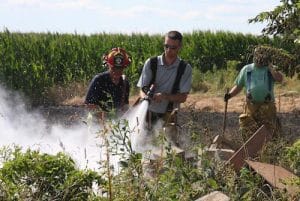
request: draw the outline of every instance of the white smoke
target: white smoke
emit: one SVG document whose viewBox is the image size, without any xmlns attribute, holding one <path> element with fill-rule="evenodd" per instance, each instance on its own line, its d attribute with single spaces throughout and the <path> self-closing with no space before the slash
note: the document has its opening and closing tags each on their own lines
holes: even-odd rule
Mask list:
<svg viewBox="0 0 300 201">
<path fill-rule="evenodd" d="M 122 118 L 127 119 L 130 129 L 133 131 L 131 135 L 131 140 L 132 146 L 134 151 L 138 153 L 142 153 L 144 158 L 154 159 L 161 155 L 163 150 L 168 142 L 159 141 L 159 135 L 164 131 L 163 120 L 158 120 L 155 125 L 151 125 L 151 130 L 148 130 L 148 126 L 145 120 L 149 103 L 148 101 L 141 101 L 138 105 L 134 107 L 125 114 Z"/>
<path fill-rule="evenodd" d="M 137 152 L 142 153 L 147 149 L 152 149 L 152 146 L 149 147 L 149 144 L 147 140 L 147 133 L 145 119 L 149 103 L 148 101 L 143 101 L 137 105 L 126 112 L 121 118 L 122 119 L 127 119 L 128 121 L 129 127 L 131 131 L 133 131 L 131 134 L 131 141 L 133 149 Z"/>
<path fill-rule="evenodd" d="M 0 147 L 7 145 L 19 145 L 25 150 L 28 148 L 40 151 L 44 153 L 55 154 L 59 152 L 64 152 L 72 157 L 78 167 L 82 169 L 87 168 L 95 170 L 99 169 L 99 162 L 106 160 L 105 149 L 103 152 L 101 145 L 105 144 L 99 135 L 101 129 L 99 125 L 92 124 L 88 125 L 82 122 L 66 127 L 65 125 L 57 123 L 50 123 L 39 111 L 31 112 L 28 111 L 21 97 L 0 87 Z M 161 144 L 159 147 L 152 142 L 158 136 L 147 130 L 145 123 L 145 119 L 149 103 L 148 101 L 143 101 L 128 111 L 120 118 L 128 120 L 130 130 L 133 131 L 130 135 L 132 146 L 135 151 L 144 155 L 147 153 L 148 157 L 152 157 L 154 153 L 159 153 L 161 150 Z M 118 172 L 118 156 L 113 156 L 110 161 Z M 163 126 L 159 120 L 152 130 L 157 131 L 162 130 Z M 87 113 L 83 120 L 87 118 Z"/>
<path fill-rule="evenodd" d="M 6 91 L 0 85 L 0 147 L 7 145 L 12 145 L 12 144 L 20 146 L 25 150 L 28 148 L 36 150 L 39 150 L 44 153 L 55 154 L 59 152 L 64 152 L 70 155 L 79 168 L 87 168 L 96 170 L 99 166 L 98 163 L 101 159 L 101 149 L 98 145 L 102 143 L 100 138 L 97 135 L 98 127 L 88 127 L 86 124 L 82 123 L 68 127 L 61 124 L 49 124 L 45 118 L 37 111 L 33 112 L 28 112 L 22 99 L 19 95 Z"/>
</svg>

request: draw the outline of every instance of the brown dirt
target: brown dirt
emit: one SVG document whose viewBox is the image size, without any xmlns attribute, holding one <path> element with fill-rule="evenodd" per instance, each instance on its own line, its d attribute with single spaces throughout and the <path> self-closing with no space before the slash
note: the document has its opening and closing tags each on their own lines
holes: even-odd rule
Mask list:
<svg viewBox="0 0 300 201">
<path fill-rule="evenodd" d="M 183 105 L 183 107 L 188 107 L 192 106 L 196 109 L 202 111 L 224 112 L 224 109 L 225 105 L 223 100 L 223 96 L 218 97 L 204 94 L 196 93 L 198 94 L 190 94 L 187 100 Z M 278 112 L 282 112 L 286 113 L 300 111 L 300 95 L 296 92 L 286 92 L 288 93 L 279 94 L 281 95 L 276 98 L 276 104 Z M 230 112 L 237 112 L 241 113 L 243 110 L 245 99 L 243 94 L 241 94 L 229 100 L 227 111 Z"/>
<path fill-rule="evenodd" d="M 198 122 L 198 131 L 205 134 L 208 141 L 212 141 L 213 136 L 223 133 L 225 104 L 223 100 L 223 96 L 214 96 L 198 93 L 196 94 L 190 94 L 186 102 L 182 106 L 182 114 L 187 121 Z M 287 92 L 279 95 L 276 99 L 276 104 L 278 115 L 282 125 L 282 134 L 285 139 L 291 142 L 293 142 L 300 137 L 300 94 L 293 92 Z M 245 98 L 243 94 L 241 94 L 229 100 L 227 108 L 227 118 L 225 124 L 225 136 L 230 139 L 236 139 L 236 136 L 240 135 L 238 129 L 239 129 L 238 118 L 243 111 L 245 102 Z"/>
<path fill-rule="evenodd" d="M 223 96 L 210 95 L 203 93 L 194 93 L 189 95 L 187 101 L 180 106 L 183 108 L 191 108 L 201 111 L 219 112 L 223 113 L 225 105 L 224 106 Z M 292 91 L 288 91 L 279 95 L 276 100 L 277 111 L 286 113 L 293 112 L 300 112 L 300 93 Z M 230 112 L 236 112 L 241 113 L 243 110 L 245 99 L 244 95 L 240 94 L 229 101 L 227 111 Z M 132 105 L 136 100 L 138 96 L 132 96 L 130 99 L 130 105 Z M 68 102 L 73 103 L 81 99 L 75 98 Z"/>
<path fill-rule="evenodd" d="M 190 94 L 186 102 L 182 104 L 182 108 L 179 116 L 182 120 L 182 127 L 193 125 L 192 130 L 201 134 L 207 143 L 211 142 L 214 137 L 215 136 L 222 133 L 224 124 L 224 106 L 223 96 L 210 95 L 203 93 L 196 93 L 194 94 Z M 284 135 L 286 139 L 292 142 L 297 139 L 299 139 L 300 133 L 300 94 L 293 92 L 287 92 L 277 96 L 276 103 L 278 115 L 281 121 Z M 82 105 L 83 101 L 83 97 L 73 97 L 73 98 L 63 101 L 62 106 L 53 108 L 50 111 L 46 109 L 48 117 L 57 116 L 54 114 L 58 114 L 65 119 L 67 125 L 72 124 L 74 120 L 82 119 L 80 116 L 85 113 Z M 230 139 L 235 139 L 235 136 L 239 135 L 238 117 L 243 110 L 244 104 L 244 95 L 241 94 L 229 100 L 227 111 L 227 119 L 225 123 L 226 128 L 225 131 L 225 136 Z M 130 99 L 130 106 L 137 100 L 137 96 L 132 96 Z M 55 117 L 54 120 L 61 119 Z"/>
</svg>

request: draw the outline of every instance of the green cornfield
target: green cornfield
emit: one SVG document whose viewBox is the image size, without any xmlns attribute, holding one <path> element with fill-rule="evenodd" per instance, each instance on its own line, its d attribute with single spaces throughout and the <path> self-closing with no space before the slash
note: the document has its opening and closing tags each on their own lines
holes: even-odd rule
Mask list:
<svg viewBox="0 0 300 201">
<path fill-rule="evenodd" d="M 12 32 L 6 30 L 0 33 L 0 83 L 6 87 L 23 93 L 37 104 L 43 103 L 45 98 L 45 92 L 54 85 L 61 86 L 77 82 L 88 82 L 95 74 L 106 70 L 102 65 L 101 56 L 113 47 L 120 47 L 124 48 L 131 54 L 133 61 L 131 65 L 126 71 L 127 76 L 133 84 L 130 86 L 134 87 L 138 79 L 143 64 L 148 57 L 157 55 L 163 52 L 163 35 L 134 34 L 113 34 L 101 33 L 87 36 L 87 35 L 52 33 L 24 33 Z M 236 61 L 241 64 L 247 63 L 249 59 L 248 54 L 251 47 L 260 44 L 266 44 L 281 48 L 282 43 L 280 39 L 273 39 L 251 35 L 246 35 L 239 33 L 200 31 L 196 31 L 191 33 L 184 33 L 184 45 L 181 51 L 180 56 L 189 62 L 193 67 L 201 72 L 211 71 L 214 69 L 226 69 L 228 61 Z M 285 49 L 288 51 L 294 47 L 285 45 Z"/>
</svg>

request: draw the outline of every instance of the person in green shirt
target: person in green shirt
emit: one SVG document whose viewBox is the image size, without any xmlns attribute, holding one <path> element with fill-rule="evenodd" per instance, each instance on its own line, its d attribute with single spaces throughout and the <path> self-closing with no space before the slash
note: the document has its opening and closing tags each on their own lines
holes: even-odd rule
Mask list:
<svg viewBox="0 0 300 201">
<path fill-rule="evenodd" d="M 267 54 L 263 47 L 258 46 L 254 50 L 253 63 L 244 66 L 239 73 L 235 81 L 235 85 L 233 87 L 229 92 L 225 94 L 224 101 L 226 102 L 230 99 L 238 94 L 244 87 L 246 91 L 246 101 L 244 113 L 239 116 L 240 129 L 242 132 L 242 136 L 244 141 L 248 139 L 258 128 L 264 124 L 273 134 L 278 134 L 280 127 L 280 123 L 276 115 L 276 109 L 274 93 L 274 82 L 283 82 L 283 74 L 276 70 L 276 66 L 271 63 L 270 55 Z"/>
</svg>

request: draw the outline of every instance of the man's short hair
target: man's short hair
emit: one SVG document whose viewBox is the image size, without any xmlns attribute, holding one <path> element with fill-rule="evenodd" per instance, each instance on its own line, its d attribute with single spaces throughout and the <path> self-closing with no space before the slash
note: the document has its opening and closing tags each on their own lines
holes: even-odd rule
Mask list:
<svg viewBox="0 0 300 201">
<path fill-rule="evenodd" d="M 183 37 L 181 33 L 177 31 L 169 31 L 166 35 L 167 37 L 173 40 L 180 40 L 178 41 L 182 42 Z"/>
</svg>

